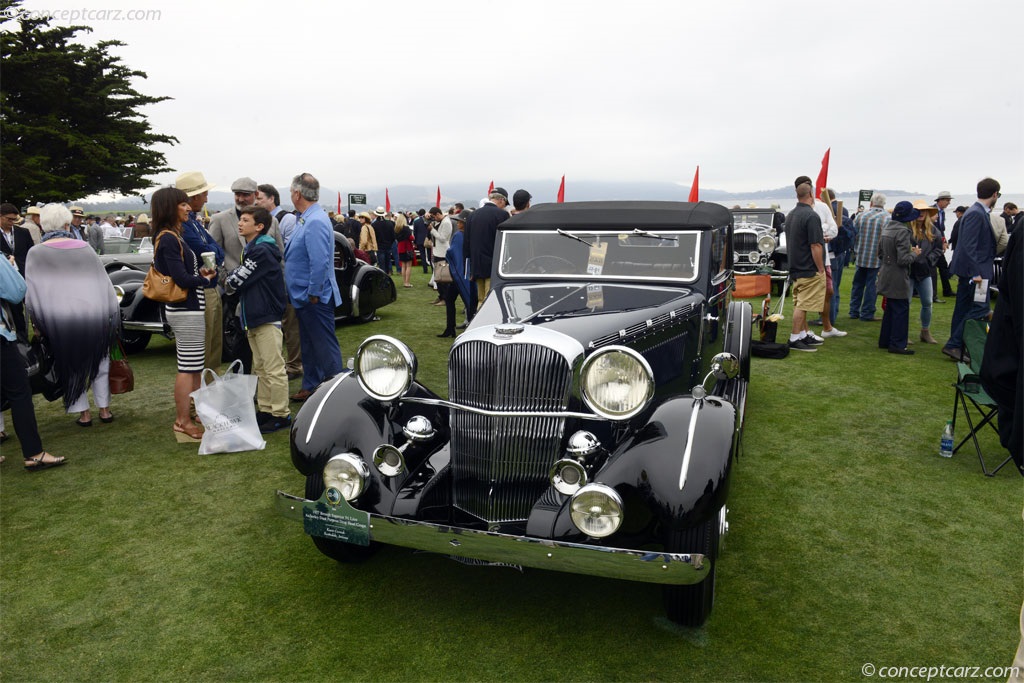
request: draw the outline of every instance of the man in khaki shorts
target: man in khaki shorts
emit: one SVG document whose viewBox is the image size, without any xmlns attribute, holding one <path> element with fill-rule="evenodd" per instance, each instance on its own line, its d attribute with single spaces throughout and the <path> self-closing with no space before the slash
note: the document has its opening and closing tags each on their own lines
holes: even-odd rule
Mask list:
<svg viewBox="0 0 1024 683">
<path fill-rule="evenodd" d="M 794 311 L 789 346 L 791 350 L 815 352 L 821 342 L 806 333 L 807 311 L 823 311 L 826 294 L 826 279 L 824 263 L 824 242 L 821 220 L 814 208 L 814 191 L 811 183 L 801 183 L 796 189 L 798 203 L 786 218 L 786 233 L 790 270 L 790 277 L 793 282 Z"/>
</svg>

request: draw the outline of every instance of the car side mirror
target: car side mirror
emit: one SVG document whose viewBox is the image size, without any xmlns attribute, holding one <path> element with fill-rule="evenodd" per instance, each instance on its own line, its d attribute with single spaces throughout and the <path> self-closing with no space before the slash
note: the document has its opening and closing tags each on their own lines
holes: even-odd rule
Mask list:
<svg viewBox="0 0 1024 683">
<path fill-rule="evenodd" d="M 709 373 L 705 377 L 701 384 L 692 388 L 691 393 L 695 399 L 702 399 L 706 397 L 707 393 L 706 385 L 709 379 L 714 377 L 718 380 L 725 380 L 735 378 L 739 373 L 740 366 L 738 358 L 734 354 L 723 352 L 717 354 L 713 357 Z"/>
</svg>

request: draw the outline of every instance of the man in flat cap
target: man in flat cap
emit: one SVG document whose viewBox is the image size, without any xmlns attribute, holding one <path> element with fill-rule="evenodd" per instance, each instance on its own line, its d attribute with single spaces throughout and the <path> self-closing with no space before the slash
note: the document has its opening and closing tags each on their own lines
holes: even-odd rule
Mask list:
<svg viewBox="0 0 1024 683">
<path fill-rule="evenodd" d="M 950 285 L 950 281 L 948 265 L 944 255 L 939 260 L 937 266 L 937 272 L 933 272 L 931 276 L 932 282 L 932 288 L 934 303 L 946 303 L 939 298 L 938 279 L 941 278 L 942 284 L 942 297 L 954 297 L 955 293 Z M 945 230 L 946 209 L 950 204 L 952 199 L 950 191 L 942 191 L 937 194 L 934 206 L 939 210 L 935 220 L 935 226 L 945 242 L 948 236 Z"/>
<path fill-rule="evenodd" d="M 72 217 L 69 230 L 79 241 L 87 241 L 86 229 L 83 225 L 84 215 L 84 211 L 82 207 L 76 206 L 69 207 Z"/>
<path fill-rule="evenodd" d="M 239 266 L 245 242 L 239 233 L 238 226 L 242 208 L 255 205 L 258 186 L 254 179 L 247 177 L 243 177 L 234 181 L 231 186 L 234 197 L 234 207 L 215 214 L 210 221 L 209 232 L 212 237 L 223 249 L 225 269 L 230 272 Z M 284 245 L 280 232 L 278 221 L 272 214 L 271 226 L 267 234 L 274 238 L 280 251 L 284 253 Z"/>
<path fill-rule="evenodd" d="M 504 188 L 495 187 L 489 194 L 486 202 L 470 216 L 464 232 L 464 253 L 468 255 L 469 267 L 467 274 L 476 284 L 478 306 L 482 305 L 489 291 L 497 226 L 509 218 L 508 209 L 509 204 L 508 193 Z"/>
<path fill-rule="evenodd" d="M 182 236 L 187 245 L 192 249 L 198 261 L 202 262 L 202 252 L 214 252 L 217 267 L 224 266 L 224 251 L 207 231 L 199 214 L 207 202 L 209 190 L 215 186 L 207 182 L 203 174 L 197 170 L 180 174 L 174 184 L 187 195 L 190 208 L 187 221 L 182 224 Z M 204 367 L 216 371 L 220 368 L 223 349 L 223 313 L 221 300 L 216 284 L 205 288 L 205 323 L 206 327 Z"/>
</svg>

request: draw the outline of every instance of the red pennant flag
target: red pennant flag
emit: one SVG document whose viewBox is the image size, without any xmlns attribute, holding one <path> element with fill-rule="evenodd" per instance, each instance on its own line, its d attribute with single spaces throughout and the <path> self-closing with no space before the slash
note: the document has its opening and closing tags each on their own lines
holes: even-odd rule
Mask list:
<svg viewBox="0 0 1024 683">
<path fill-rule="evenodd" d="M 385 204 L 385 211 L 390 214 L 391 209 L 391 205 L 389 197 L 389 191 L 387 187 L 386 189 Z"/>
<path fill-rule="evenodd" d="M 830 147 L 824 155 L 821 168 L 815 184 L 815 198 L 820 199 L 822 190 L 827 186 L 827 181 L 830 152 Z"/>
<path fill-rule="evenodd" d="M 339 190 L 338 194 L 337 205 L 337 211 L 336 213 L 340 215 L 342 213 L 341 202 L 341 194 Z"/>
<path fill-rule="evenodd" d="M 490 183 L 489 187 L 488 192 L 487 191 L 488 197 L 494 190 L 494 183 L 493 179 Z"/>
<path fill-rule="evenodd" d="M 440 208 L 441 202 L 441 192 L 439 187 L 438 185 L 437 191 L 436 202 L 435 206 L 439 208 Z"/>
<path fill-rule="evenodd" d="M 689 195 L 688 202 L 699 202 L 699 164 L 696 168 Z"/>
<path fill-rule="evenodd" d="M 556 203 L 564 203 L 565 189 L 565 177 L 563 174 L 561 181 L 557 194 Z"/>
</svg>

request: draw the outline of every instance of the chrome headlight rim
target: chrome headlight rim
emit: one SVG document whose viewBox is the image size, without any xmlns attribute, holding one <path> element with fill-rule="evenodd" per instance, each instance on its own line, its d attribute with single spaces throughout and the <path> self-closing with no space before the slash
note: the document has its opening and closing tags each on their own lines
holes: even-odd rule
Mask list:
<svg viewBox="0 0 1024 683">
<path fill-rule="evenodd" d="M 576 529 L 592 538 L 605 538 L 614 534 L 621 528 L 624 520 L 624 506 L 622 498 L 615 489 L 607 485 L 595 482 L 585 485 L 572 495 L 570 502 L 570 518 Z M 587 530 L 579 519 L 581 515 L 576 508 L 576 503 L 581 497 L 595 493 L 604 496 L 611 505 L 607 508 L 617 507 L 617 516 L 612 517 L 618 522 L 609 530 L 594 534 L 594 530 Z"/>
<path fill-rule="evenodd" d="M 757 242 L 758 250 L 763 254 L 767 255 L 772 253 L 775 251 L 777 244 L 775 238 L 768 234 L 765 234 L 760 236 Z"/>
<path fill-rule="evenodd" d="M 405 395 L 409 390 L 415 378 L 417 367 L 417 363 L 415 355 L 409 347 L 402 342 L 387 335 L 374 335 L 365 339 L 356 352 L 353 364 L 353 369 L 359 384 L 368 395 L 382 402 L 390 402 Z M 389 344 L 399 352 L 405 362 L 406 370 L 406 376 L 399 389 L 387 394 L 377 391 L 368 385 L 361 370 L 361 366 L 364 355 L 370 347 L 380 343 Z"/>
<path fill-rule="evenodd" d="M 549 479 L 553 488 L 561 494 L 571 496 L 588 483 L 587 471 L 581 462 L 572 458 L 563 458 L 556 461 L 549 470 Z M 568 469 L 575 473 L 567 478 L 563 473 Z"/>
<path fill-rule="evenodd" d="M 580 393 L 584 402 L 588 408 L 602 418 L 615 421 L 620 421 L 630 419 L 640 413 L 649 405 L 654 393 L 654 383 L 653 372 L 649 364 L 643 356 L 635 350 L 625 346 L 613 345 L 601 349 L 587 358 L 583 363 L 580 370 Z M 644 398 L 631 410 L 624 412 L 618 413 L 607 410 L 596 403 L 587 390 L 587 376 L 596 361 L 610 353 L 620 353 L 629 356 L 639 364 L 646 379 L 647 386 Z"/>
<path fill-rule="evenodd" d="M 328 499 L 331 499 L 329 489 L 337 490 L 346 501 L 354 501 L 365 492 L 370 474 L 369 466 L 358 456 L 352 453 L 347 452 L 333 455 L 323 467 L 323 478 L 325 489 L 328 493 Z M 340 477 L 332 472 L 331 469 L 337 469 L 350 475 L 354 475 L 354 479 L 344 479 L 339 482 Z M 356 484 L 352 487 L 348 487 L 344 484 Z"/>
</svg>

